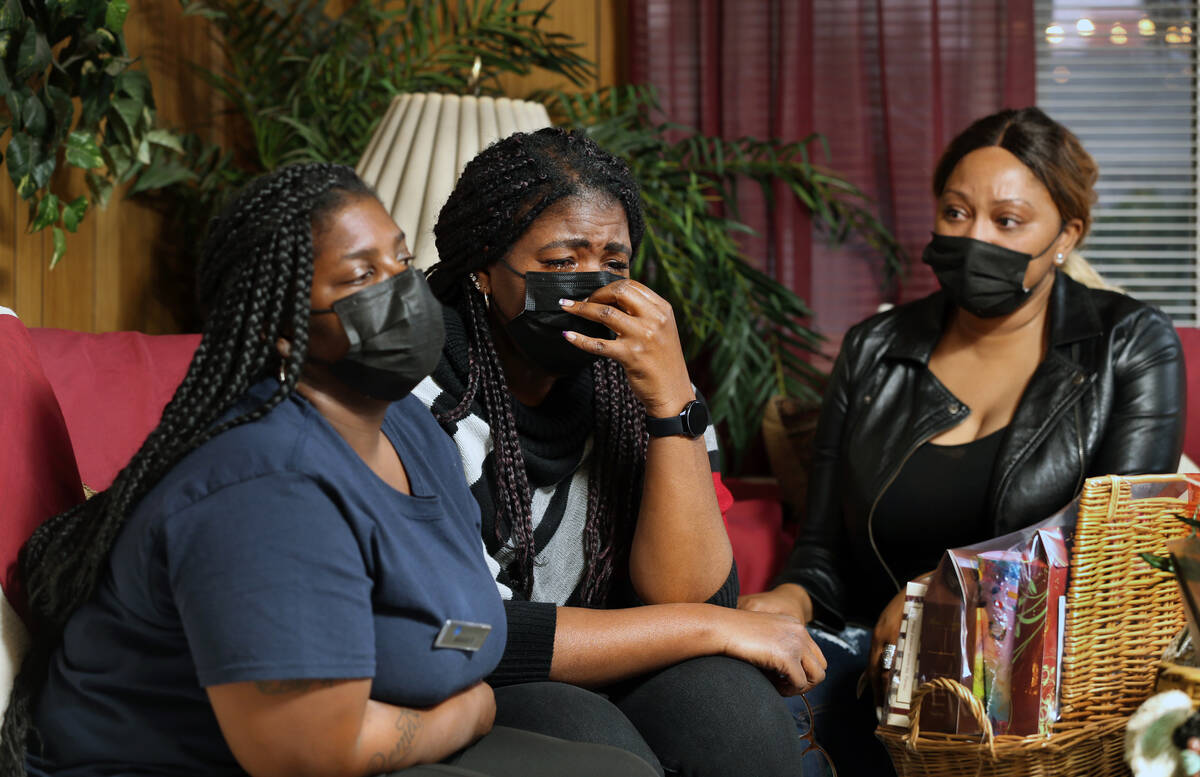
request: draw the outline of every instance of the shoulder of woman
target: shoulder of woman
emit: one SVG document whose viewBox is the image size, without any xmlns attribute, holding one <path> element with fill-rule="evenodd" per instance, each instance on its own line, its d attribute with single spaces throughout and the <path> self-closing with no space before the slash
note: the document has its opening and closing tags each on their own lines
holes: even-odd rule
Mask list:
<svg viewBox="0 0 1200 777">
<path fill-rule="evenodd" d="M 230 486 L 279 474 L 302 473 L 309 469 L 317 471 L 327 459 L 319 454 L 310 457 L 307 442 L 312 438 L 314 410 L 305 403 L 287 398 L 261 418 L 235 426 L 208 440 L 176 462 L 143 499 L 139 507 L 152 506 L 152 511 L 169 514 L 183 510 Z M 239 406 L 240 413 L 253 408 L 253 403 Z M 222 421 L 234 417 L 237 413 L 231 413 Z"/>
<path fill-rule="evenodd" d="M 1112 356 L 1113 367 L 1119 374 L 1131 369 L 1135 375 L 1147 369 L 1182 369 L 1183 355 L 1181 340 L 1173 322 L 1167 314 L 1157 307 L 1119 292 L 1080 287 L 1094 315 Z"/>
<path fill-rule="evenodd" d="M 856 324 L 847 331 L 842 343 L 842 351 L 851 353 L 861 351 L 881 354 L 886 346 L 899 338 L 905 342 L 918 345 L 926 343 L 931 347 L 940 335 L 945 307 L 944 295 L 939 291 L 925 297 L 882 310 Z"/>
<path fill-rule="evenodd" d="M 1114 334 L 1140 339 L 1144 338 L 1157 339 L 1163 338 L 1175 342 L 1179 342 L 1174 323 L 1166 313 L 1156 306 L 1137 299 L 1126 293 L 1104 289 L 1091 288 L 1076 284 L 1078 293 L 1086 296 L 1091 306 L 1096 312 L 1104 329 Z"/>
</svg>

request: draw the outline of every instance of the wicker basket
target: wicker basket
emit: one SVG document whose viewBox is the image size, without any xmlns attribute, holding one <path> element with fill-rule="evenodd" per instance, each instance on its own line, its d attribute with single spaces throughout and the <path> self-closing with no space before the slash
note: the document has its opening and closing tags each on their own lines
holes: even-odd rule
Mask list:
<svg viewBox="0 0 1200 777">
<path fill-rule="evenodd" d="M 1162 584 L 1169 574 L 1149 567 L 1137 555 L 1142 552 L 1164 553 L 1166 541 L 1187 534 L 1191 529 L 1173 516 L 1192 516 L 1200 499 L 1200 486 L 1178 474 L 1126 477 L 1110 476 L 1087 479 L 1080 500 L 1068 587 L 1060 704 L 1061 718 L 1049 736 L 994 736 L 979 701 L 957 681 L 942 679 L 923 684 L 914 695 L 911 730 L 882 726 L 877 731 L 901 776 L 932 775 L 939 777 L 978 775 L 1129 775 L 1123 756 L 1124 725 L 1128 717 L 1154 690 L 1157 664 L 1166 645 L 1185 623 L 1177 586 Z M 985 734 L 969 736 L 919 732 L 919 704 L 930 692 L 952 692 L 969 703 Z"/>
<path fill-rule="evenodd" d="M 877 732 L 901 777 L 958 777 L 968 775 L 982 777 L 1061 777 L 1065 775 L 1096 777 L 1129 777 L 1130 773 L 1123 759 L 1125 717 L 1116 716 L 1085 723 L 1065 723 L 1057 725 L 1051 737 L 1002 735 L 995 736 L 982 704 L 971 692 L 955 680 L 940 678 L 922 685 L 914 695 L 911 712 L 912 726 L 909 730 L 892 727 L 880 727 Z M 936 692 L 947 692 L 955 695 L 969 706 L 984 734 L 970 736 L 921 732 L 919 727 L 921 704 L 928 695 Z"/>
<path fill-rule="evenodd" d="M 1163 662 L 1159 664 L 1155 690 L 1156 694 L 1170 690 L 1181 690 L 1191 698 L 1193 710 L 1200 707 L 1200 667 L 1189 666 L 1168 662 Z"/>
</svg>

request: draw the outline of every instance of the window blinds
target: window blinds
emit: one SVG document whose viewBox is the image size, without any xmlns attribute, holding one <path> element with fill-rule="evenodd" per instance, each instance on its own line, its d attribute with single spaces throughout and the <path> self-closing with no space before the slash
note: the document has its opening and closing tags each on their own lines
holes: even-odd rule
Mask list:
<svg viewBox="0 0 1200 777">
<path fill-rule="evenodd" d="M 1100 166 L 1093 226 L 1080 252 L 1110 281 L 1142 300 L 1158 305 L 1180 324 L 1196 325 L 1200 300 L 1197 252 L 1197 2 L 1147 3 L 1035 0 L 1037 104 L 1076 133 Z"/>
</svg>

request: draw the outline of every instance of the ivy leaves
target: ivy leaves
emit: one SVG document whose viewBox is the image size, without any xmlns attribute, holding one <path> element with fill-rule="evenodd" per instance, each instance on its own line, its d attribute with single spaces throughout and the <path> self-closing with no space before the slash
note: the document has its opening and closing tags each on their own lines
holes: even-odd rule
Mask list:
<svg viewBox="0 0 1200 777">
<path fill-rule="evenodd" d="M 155 161 L 162 161 L 170 175 L 159 173 L 147 183 L 139 179 L 130 192 L 146 189 L 149 182 L 159 187 L 185 179 L 191 174 L 181 166 L 167 164 L 170 156 L 182 150 L 176 135 L 158 127 L 149 79 L 134 67 L 121 35 L 130 7 L 127 0 L 0 0 L 0 141 L 9 136 L 1 158 L 20 197 L 30 203 L 30 232 L 52 227 L 54 244 L 52 268 L 65 253 L 66 232 L 75 232 L 92 203 L 106 204 L 115 185 L 134 179 Z M 68 199 L 52 189 L 55 172 L 66 166 L 86 171 L 88 194 Z"/>
</svg>

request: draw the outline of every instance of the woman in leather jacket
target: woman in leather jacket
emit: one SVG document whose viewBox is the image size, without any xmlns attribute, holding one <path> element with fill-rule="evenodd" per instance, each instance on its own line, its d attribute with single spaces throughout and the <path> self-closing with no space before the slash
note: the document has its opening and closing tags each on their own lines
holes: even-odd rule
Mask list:
<svg viewBox="0 0 1200 777">
<path fill-rule="evenodd" d="M 979 120 L 952 141 L 934 172 L 936 211 L 933 235 L 921 258 L 936 272 L 941 291 L 872 317 L 848 331 L 820 411 L 804 526 L 775 590 L 740 600 L 743 608 L 790 613 L 815 624 L 813 631 L 829 662 L 826 684 L 816 692 L 834 705 L 852 695 L 861 671 L 878 681 L 882 646 L 897 639 L 905 582 L 933 570 L 945 548 L 966 545 L 1031 525 L 1070 501 L 1090 475 L 1174 472 L 1183 446 L 1185 383 L 1180 343 L 1171 322 L 1160 310 L 1116 292 L 1084 287 L 1062 270 L 1088 232 L 1097 167 L 1074 135 L 1036 108 L 1003 111 Z M 847 756 L 852 759 L 871 749 L 869 713 L 862 716 L 866 735 Z M 848 626 L 875 623 L 873 630 Z M 826 723 L 817 732 L 842 726 Z"/>
</svg>

